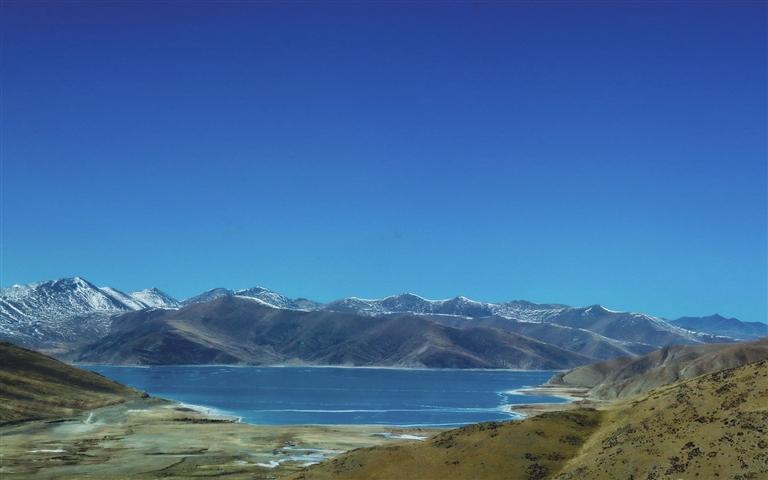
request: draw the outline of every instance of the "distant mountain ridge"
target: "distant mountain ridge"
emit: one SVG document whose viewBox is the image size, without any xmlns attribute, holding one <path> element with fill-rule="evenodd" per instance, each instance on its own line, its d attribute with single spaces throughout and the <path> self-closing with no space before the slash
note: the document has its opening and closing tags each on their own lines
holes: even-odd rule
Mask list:
<svg viewBox="0 0 768 480">
<path fill-rule="evenodd" d="M 734 318 L 727 318 L 715 313 L 715 315 L 700 317 L 684 317 L 671 321 L 670 323 L 685 329 L 733 338 L 739 340 L 743 340 L 756 339 L 761 337 L 768 336 L 768 324 L 757 322 L 744 322 Z"/>
<path fill-rule="evenodd" d="M 253 319 L 252 310 L 269 317 L 269 309 L 279 310 L 282 318 L 293 320 L 303 318 L 305 313 L 317 313 L 310 318 L 322 318 L 330 325 L 338 318 L 356 318 L 349 326 L 352 330 L 363 324 L 393 325 L 419 318 L 421 331 L 410 331 L 417 336 L 429 331 L 440 331 L 447 343 L 477 335 L 480 328 L 492 349 L 514 337 L 522 336 L 592 361 L 644 354 L 666 345 L 728 342 L 733 338 L 677 325 L 655 316 L 639 313 L 614 311 L 599 305 L 575 307 L 559 304 L 538 304 L 520 300 L 501 303 L 480 302 L 461 296 L 443 300 L 432 300 L 410 293 L 378 299 L 347 298 L 325 304 L 302 298 L 290 298 L 263 287 L 234 290 L 223 288 L 212 289 L 181 302 L 155 288 L 126 293 L 111 287 L 98 287 L 82 278 L 76 277 L 22 286 L 16 286 L 0 291 L 0 338 L 58 355 L 85 354 L 83 347 L 96 348 L 99 341 L 130 328 L 146 328 L 137 319 L 148 317 L 172 317 L 175 309 L 184 314 L 198 312 L 196 306 L 209 304 L 224 298 L 245 300 L 234 309 L 237 314 Z M 239 363 L 246 362 L 267 363 L 293 361 L 282 354 L 268 355 L 260 346 L 251 345 L 252 352 L 232 355 L 231 349 L 216 347 L 201 356 L 224 357 L 216 361 Z M 400 352 L 401 359 L 354 360 L 355 364 L 434 364 L 439 362 L 411 358 L 409 353 Z M 352 348 L 351 343 L 325 347 L 336 350 L 337 358 L 332 355 L 323 361 L 344 362 L 344 348 Z M 177 354 L 162 350 L 176 348 L 169 344 L 155 351 L 157 362 L 167 362 Z M 490 360 L 480 355 L 465 364 L 501 366 L 500 359 Z M 317 363 L 316 355 L 303 351 L 294 361 Z M 232 312 L 218 310 L 216 315 L 227 318 Z M 125 313 L 150 312 L 139 317 Z M 272 348 L 288 348 L 277 341 Z M 188 358 L 189 363 L 199 363 L 199 359 Z M 389 342 L 393 339 L 381 337 L 379 341 Z M 175 334 L 163 340 L 179 339 Z M 744 323 L 728 319 L 731 330 L 734 322 Z M 87 361 L 96 361 L 92 354 Z M 517 359 L 515 365 L 525 363 Z"/>
<path fill-rule="evenodd" d="M 256 299 L 276 308 L 290 309 L 295 310 L 316 310 L 323 306 L 321 303 L 302 298 L 292 299 L 261 286 L 257 286 L 246 289 L 234 290 L 223 288 L 216 288 L 209 290 L 185 300 L 180 304 L 189 305 L 199 303 L 205 303 L 223 297 L 237 296 Z"/>
<path fill-rule="evenodd" d="M 323 309 L 333 311 L 343 311 L 375 316 L 396 313 L 411 313 L 437 315 L 448 315 L 470 317 L 486 317 L 496 315 L 524 320 L 529 317 L 539 321 L 544 317 L 569 308 L 565 305 L 553 304 L 537 304 L 525 301 L 512 301 L 498 304 L 476 301 L 463 296 L 440 300 L 431 300 L 412 293 L 404 293 L 379 299 L 364 299 L 356 297 L 349 297 L 322 305 Z"/>
<path fill-rule="evenodd" d="M 491 328 L 456 328 L 438 324 L 418 315 L 406 314 L 381 318 L 320 310 L 310 311 L 275 308 L 259 300 L 243 296 L 221 296 L 210 302 L 191 304 L 179 310 L 147 310 L 128 313 L 118 317 L 111 333 L 93 344 L 83 347 L 73 359 L 79 362 L 123 364 L 290 364 L 456 368 L 496 368 L 549 369 L 580 365 L 591 361 L 590 357 L 510 332 Z"/>
</svg>

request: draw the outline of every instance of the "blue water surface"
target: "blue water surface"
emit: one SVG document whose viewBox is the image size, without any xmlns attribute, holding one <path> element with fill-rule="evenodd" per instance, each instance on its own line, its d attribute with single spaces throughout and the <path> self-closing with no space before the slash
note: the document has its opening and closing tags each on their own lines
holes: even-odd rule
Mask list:
<svg viewBox="0 0 768 480">
<path fill-rule="evenodd" d="M 553 375 L 552 371 L 454 370 L 312 367 L 170 366 L 133 367 L 119 366 L 88 366 L 93 371 L 156 396 L 205 407 L 241 418 L 244 422 L 267 425 L 308 424 L 374 424 L 408 426 L 453 426 L 484 421 L 513 419 L 518 416 L 509 410 L 510 405 L 525 403 L 552 403 L 565 401 L 557 398 L 515 394 L 514 389 L 542 384 Z"/>
</svg>

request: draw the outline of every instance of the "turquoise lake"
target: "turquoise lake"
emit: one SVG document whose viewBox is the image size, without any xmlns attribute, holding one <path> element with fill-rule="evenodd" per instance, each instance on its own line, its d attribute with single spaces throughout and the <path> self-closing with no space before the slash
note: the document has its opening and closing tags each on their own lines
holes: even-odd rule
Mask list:
<svg viewBox="0 0 768 480">
<path fill-rule="evenodd" d="M 88 366 L 87 368 L 118 381 L 157 396 L 235 416 L 248 423 L 268 425 L 307 424 L 373 424 L 407 426 L 453 426 L 484 421 L 513 419 L 518 416 L 509 409 L 520 403 L 554 403 L 565 401 L 557 398 L 515 394 L 515 389 L 543 384 L 555 372 L 547 371 L 470 370 L 395 369 L 381 368 L 194 366 L 154 366 L 150 367 Z"/>
</svg>

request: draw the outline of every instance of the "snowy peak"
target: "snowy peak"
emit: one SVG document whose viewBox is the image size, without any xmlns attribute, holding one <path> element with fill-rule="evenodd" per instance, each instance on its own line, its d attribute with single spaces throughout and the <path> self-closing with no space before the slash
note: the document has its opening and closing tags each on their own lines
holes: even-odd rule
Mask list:
<svg viewBox="0 0 768 480">
<path fill-rule="evenodd" d="M 76 338 L 83 333 L 83 329 L 99 332 L 106 332 L 111 322 L 110 317 L 116 314 L 141 308 L 138 304 L 125 294 L 115 289 L 101 289 L 81 277 L 73 277 L 21 286 L 17 285 L 0 292 L 0 337 L 16 340 L 43 341 L 65 340 L 71 338 Z"/>
<path fill-rule="evenodd" d="M 342 312 L 348 312 L 359 313 L 365 315 L 378 315 L 388 312 L 378 303 L 382 300 L 372 300 L 355 297 L 348 297 L 346 298 L 332 302 L 324 306 L 323 309 L 331 311 Z"/>
<path fill-rule="evenodd" d="M 439 315 L 450 315 L 470 317 L 479 316 L 489 316 L 494 314 L 494 305 L 477 301 L 461 296 L 444 300 L 431 300 L 409 292 L 380 299 L 363 299 L 355 297 L 349 297 L 327 304 L 322 308 L 332 311 L 345 311 L 359 313 L 367 315 L 381 315 L 395 313 L 409 313 Z"/>
<path fill-rule="evenodd" d="M 181 305 L 187 305 L 199 303 L 205 303 L 214 299 L 227 296 L 231 296 L 236 293 L 232 290 L 224 288 L 213 288 L 195 296 L 189 298 L 183 301 Z"/>
<path fill-rule="evenodd" d="M 129 293 L 131 298 L 149 308 L 154 308 L 175 309 L 180 307 L 181 303 L 177 300 L 164 292 L 156 288 L 151 288 Z"/>
<path fill-rule="evenodd" d="M 178 302 L 156 289 L 144 290 L 141 295 L 128 294 L 111 287 L 98 287 L 81 277 L 72 277 L 24 285 L 15 285 L 0 292 L 0 337 L 14 340 L 27 339 L 28 341 L 51 342 L 78 338 L 86 334 L 105 333 L 110 328 L 112 317 L 121 313 L 153 307 L 170 308 Z"/>
<path fill-rule="evenodd" d="M 172 308 L 178 306 L 178 301 L 159 290 L 154 288 L 128 294 L 112 287 L 98 287 L 79 276 L 24 285 L 15 285 L 0 292 L 0 301 L 7 306 L 12 305 L 16 307 L 17 315 L 24 315 L 25 310 L 31 315 L 46 317 L 51 315 L 60 316 L 82 315 L 97 312 L 116 312 L 138 310 L 145 308 Z"/>
<path fill-rule="evenodd" d="M 101 287 L 100 290 L 109 296 L 118 301 L 126 305 L 132 310 L 139 310 L 146 307 L 142 302 L 134 298 L 130 295 L 118 290 L 111 287 Z"/>
<path fill-rule="evenodd" d="M 389 312 L 401 312 L 424 313 L 429 313 L 433 307 L 433 302 L 420 296 L 410 293 L 405 293 L 385 298 L 379 301 L 373 301 L 371 305 Z"/>
<path fill-rule="evenodd" d="M 180 303 L 184 306 L 199 303 L 205 303 L 222 297 L 235 296 L 248 298 L 260 301 L 262 303 L 275 308 L 298 310 L 315 310 L 320 304 L 307 299 L 292 299 L 266 288 L 260 286 L 257 286 L 245 289 L 234 290 L 223 288 L 215 288 L 185 300 Z"/>
<path fill-rule="evenodd" d="M 15 286 L 2 291 L 0 298 L 8 304 L 15 304 L 20 311 L 40 309 L 45 313 L 57 314 L 70 312 L 74 314 L 93 311 L 132 310 L 117 297 L 103 291 L 91 283 L 79 277 L 74 277 L 49 281 L 22 286 Z"/>
<path fill-rule="evenodd" d="M 235 291 L 235 295 L 258 300 L 267 305 L 276 308 L 295 310 L 316 310 L 321 304 L 304 298 L 292 299 L 268 289 L 260 286 Z"/>
<path fill-rule="evenodd" d="M 245 297 L 256 299 L 276 308 L 283 308 L 294 309 L 294 304 L 292 300 L 280 294 L 260 286 L 239 290 L 235 292 L 235 295 Z"/>
</svg>

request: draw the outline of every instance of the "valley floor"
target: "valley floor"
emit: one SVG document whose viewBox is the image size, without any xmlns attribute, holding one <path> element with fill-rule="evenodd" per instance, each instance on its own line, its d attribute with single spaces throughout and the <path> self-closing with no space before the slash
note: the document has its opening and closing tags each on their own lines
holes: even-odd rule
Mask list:
<svg viewBox="0 0 768 480">
<path fill-rule="evenodd" d="M 4 479 L 135 478 L 178 478 L 275 479 L 294 472 L 311 462 L 316 462 L 351 449 L 402 442 L 433 435 L 437 430 L 408 429 L 374 426 L 259 426 L 235 422 L 231 419 L 204 414 L 161 399 L 135 399 L 120 405 L 107 407 L 64 420 L 27 422 L 22 424 L 0 427 L 0 477 Z"/>
</svg>

